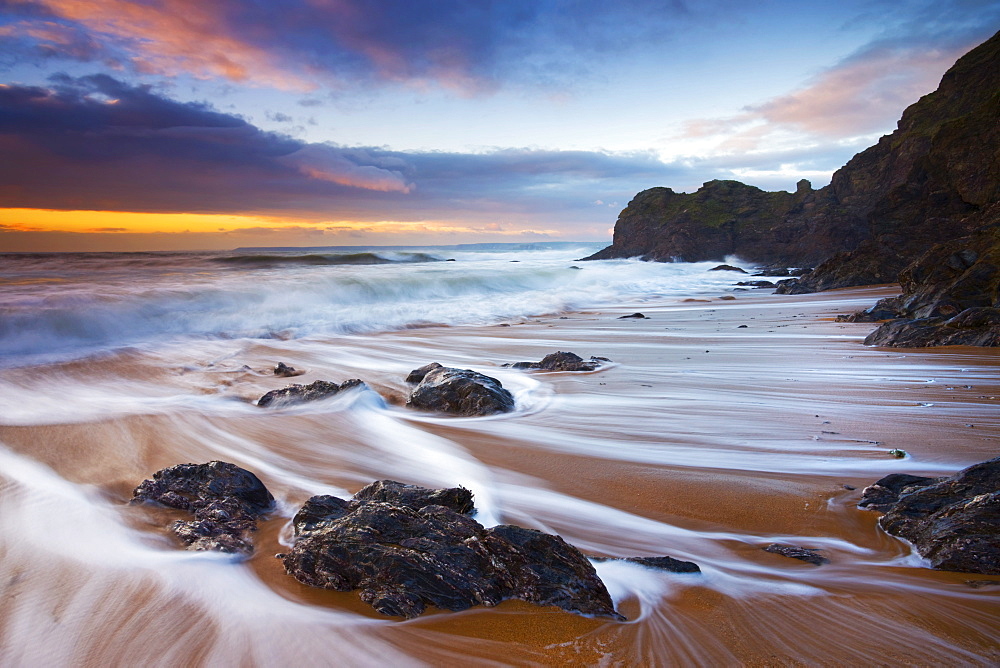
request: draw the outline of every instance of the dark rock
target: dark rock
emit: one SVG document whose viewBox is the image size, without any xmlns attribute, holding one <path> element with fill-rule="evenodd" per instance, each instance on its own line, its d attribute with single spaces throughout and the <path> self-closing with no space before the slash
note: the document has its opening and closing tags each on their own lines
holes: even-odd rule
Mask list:
<svg viewBox="0 0 1000 668">
<path fill-rule="evenodd" d="M 775 287 L 775 283 L 765 280 L 757 280 L 755 281 L 740 281 L 735 285 L 742 286 L 761 288 L 771 288 Z"/>
<path fill-rule="evenodd" d="M 430 505 L 444 506 L 456 512 L 464 514 L 472 513 L 474 509 L 473 498 L 471 491 L 463 487 L 436 489 L 430 489 L 389 480 L 379 480 L 357 491 L 353 498 L 355 502 L 381 501 L 417 509 Z"/>
<path fill-rule="evenodd" d="M 933 317 L 908 320 L 895 320 L 882 324 L 863 341 L 867 345 L 893 347 L 927 347 L 953 345 L 982 346 L 1000 346 L 1000 308 L 985 307 L 967 309 L 947 320 Z"/>
<path fill-rule="evenodd" d="M 884 477 L 873 484 L 863 489 L 861 499 L 858 504 L 859 508 L 872 510 L 885 511 L 898 501 L 900 495 L 908 491 L 914 491 L 919 488 L 933 483 L 938 479 L 904 474 L 891 474 Z"/>
<path fill-rule="evenodd" d="M 618 319 L 647 319 L 647 316 L 641 313 L 637 312 L 632 314 L 618 317 Z"/>
<path fill-rule="evenodd" d="M 292 377 L 302 375 L 305 373 L 283 363 L 284 362 L 279 362 L 273 370 L 274 375 L 280 377 Z"/>
<path fill-rule="evenodd" d="M 710 181 L 695 193 L 683 194 L 661 187 L 640 192 L 621 213 L 615 225 L 613 244 L 587 259 L 634 257 L 659 261 L 702 261 L 733 254 L 751 262 L 816 266 L 812 271 L 778 288 L 779 293 L 799 294 L 834 288 L 895 282 L 899 272 L 933 245 L 962 237 L 998 219 L 991 211 L 1000 199 L 1000 162 L 996 148 L 1000 142 L 1000 103 L 995 93 L 1000 87 L 1000 32 L 959 59 L 943 76 L 938 89 L 905 109 L 895 131 L 855 156 L 833 175 L 830 185 L 814 191 L 808 183 L 801 181 L 795 193 L 767 192 L 733 181 Z"/>
<path fill-rule="evenodd" d="M 865 310 L 856 312 L 849 315 L 840 315 L 836 317 L 838 322 L 868 323 L 877 322 L 899 318 L 903 316 L 902 297 L 898 296 L 881 299 L 873 306 Z"/>
<path fill-rule="evenodd" d="M 410 372 L 405 381 L 407 383 L 412 384 L 416 384 L 421 382 L 429 371 L 442 368 L 444 367 L 435 361 Z"/>
<path fill-rule="evenodd" d="M 886 510 L 879 519 L 879 526 L 889 534 L 908 540 L 915 546 L 920 555 L 929 560 L 934 569 L 1000 575 L 1000 457 L 969 467 L 952 476 L 935 480 L 929 483 L 901 487 L 896 502 L 871 503 L 866 507 Z M 875 484 L 888 488 L 892 485 L 882 485 L 884 479 Z"/>
<path fill-rule="evenodd" d="M 712 268 L 708 271 L 733 271 L 741 273 L 749 273 L 741 268 L 725 264 L 723 264 Z"/>
<path fill-rule="evenodd" d="M 607 590 L 584 555 L 557 536 L 509 525 L 487 529 L 462 512 L 439 504 L 422 505 L 425 500 L 443 499 L 465 509 L 467 490 L 429 490 L 383 480 L 366 488 L 365 498 L 331 501 L 331 497 L 312 498 L 295 517 L 297 538 L 291 551 L 281 556 L 287 572 L 306 585 L 341 591 L 359 589 L 361 598 L 383 614 L 411 618 L 420 615 L 429 604 L 445 610 L 463 610 L 476 605 L 493 606 L 506 599 L 517 598 L 542 605 L 552 605 L 577 613 L 623 619 L 615 610 Z M 331 509 L 328 516 L 321 515 L 324 508 Z"/>
<path fill-rule="evenodd" d="M 763 268 L 752 275 L 756 276 L 783 277 L 788 277 L 793 275 L 793 270 L 786 267 L 770 267 L 768 268 Z"/>
<path fill-rule="evenodd" d="M 560 351 L 546 356 L 539 362 L 519 362 L 506 364 L 503 366 L 519 369 L 525 369 L 551 371 L 593 371 L 600 367 L 602 363 L 610 361 L 606 358 L 592 357 L 588 360 L 584 360 L 574 353 Z"/>
<path fill-rule="evenodd" d="M 274 499 L 264 485 L 253 473 L 229 463 L 218 461 L 212 461 L 205 464 L 182 464 L 157 471 L 152 478 L 144 481 L 134 490 L 131 504 L 150 502 L 190 512 L 194 515 L 195 521 L 178 521 L 172 527 L 173 532 L 192 550 L 211 550 L 249 555 L 253 550 L 252 535 L 256 530 L 256 520 L 274 507 Z"/>
<path fill-rule="evenodd" d="M 447 413 L 465 416 L 482 416 L 513 411 L 515 407 L 514 399 L 510 392 L 502 387 L 498 380 L 471 370 L 441 367 L 428 370 L 406 402 L 407 407 L 422 410 Z"/>
<path fill-rule="evenodd" d="M 676 573 L 700 573 L 701 571 L 699 566 L 693 562 L 685 561 L 668 556 L 661 556 L 657 557 L 635 557 L 619 558 L 597 557 L 590 557 L 591 561 L 599 562 L 614 561 L 623 561 L 637 564 L 659 570 Z"/>
<path fill-rule="evenodd" d="M 331 397 L 344 390 L 366 386 L 360 379 L 349 379 L 340 384 L 328 381 L 319 380 L 307 385 L 294 384 L 281 389 L 271 391 L 262 396 L 256 404 L 261 407 L 276 407 L 291 404 L 318 400 Z"/>
<path fill-rule="evenodd" d="M 764 548 L 764 551 L 803 561 L 818 566 L 829 563 L 829 559 L 821 555 L 817 549 L 804 548 L 785 544 L 773 543 Z"/>
</svg>

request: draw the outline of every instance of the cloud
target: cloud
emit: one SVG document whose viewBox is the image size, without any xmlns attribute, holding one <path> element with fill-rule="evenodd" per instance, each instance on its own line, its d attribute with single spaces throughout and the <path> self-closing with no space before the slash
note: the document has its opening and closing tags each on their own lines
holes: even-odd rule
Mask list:
<svg viewBox="0 0 1000 668">
<path fill-rule="evenodd" d="M 371 165 L 360 165 L 347 158 L 343 150 L 331 145 L 319 144 L 310 144 L 288 155 L 279 158 L 279 162 L 293 167 L 309 178 L 332 183 L 386 192 L 396 191 L 406 193 L 410 192 L 412 188 L 399 173 Z"/>
<path fill-rule="evenodd" d="M 352 190 L 406 191 L 406 184 L 398 172 L 378 166 L 379 160 L 360 150 L 342 150 L 330 145 L 307 145 L 283 135 L 265 132 L 236 117 L 218 112 L 205 105 L 175 102 L 157 94 L 148 86 L 130 87 L 103 74 L 79 79 L 58 76 L 53 87 L 0 86 L 0 150 L 6 158 L 0 164 L 0 182 L 4 183 L 5 204 L 10 207 L 142 211 L 241 211 L 272 207 L 279 210 L 334 201 Z"/>
<path fill-rule="evenodd" d="M 605 201 L 628 200 L 638 189 L 675 180 L 685 167 L 664 164 L 651 152 L 624 153 L 514 149 L 496 149 L 478 153 L 398 152 L 375 147 L 351 147 L 304 142 L 284 135 L 262 131 L 241 118 L 218 111 L 206 105 L 174 102 L 149 86 L 130 86 L 103 74 L 75 79 L 62 75 L 49 88 L 0 84 L 0 177 L 5 206 L 15 208 L 272 215 L 285 219 L 336 221 L 463 221 L 467 224 L 516 215 L 522 229 L 552 230 L 552 220 L 598 221 L 601 215 L 592 204 L 596 196 Z"/>
<path fill-rule="evenodd" d="M 817 74 L 797 90 L 745 108 L 739 114 L 721 118 L 694 119 L 685 124 L 683 139 L 715 139 L 715 152 L 746 152 L 785 145 L 844 140 L 880 134 L 893 127 L 905 108 L 936 88 L 944 72 L 962 55 L 989 37 L 991 33 L 982 21 L 969 23 L 958 20 L 946 24 L 928 12 L 925 21 L 916 21 L 887 29 L 883 35 L 857 50 L 833 66 Z M 968 15 L 980 11 L 1000 17 L 1000 5 L 984 6 L 974 2 L 964 9 Z"/>
<path fill-rule="evenodd" d="M 6 47 L 80 60 L 113 61 L 138 73 L 174 76 L 182 74 L 307 92 L 320 84 L 335 87 L 361 82 L 399 82 L 417 86 L 434 85 L 471 93 L 492 90 L 508 79 L 565 82 L 578 75 L 584 54 L 637 51 L 645 44 L 664 39 L 678 22 L 686 21 L 691 11 L 678 0 L 620 0 L 612 4 L 597 0 L 505 0 L 498 2 L 383 0 L 259 0 L 250 4 L 241 0 L 99 0 L 23 0 L 7 3 L 10 26 Z"/>
</svg>

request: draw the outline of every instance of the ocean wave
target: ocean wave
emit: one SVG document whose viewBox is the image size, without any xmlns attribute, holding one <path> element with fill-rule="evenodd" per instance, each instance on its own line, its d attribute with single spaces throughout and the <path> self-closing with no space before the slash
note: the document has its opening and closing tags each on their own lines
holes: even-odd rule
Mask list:
<svg viewBox="0 0 1000 668">
<path fill-rule="evenodd" d="M 265 267 L 287 265 L 331 266 L 344 265 L 375 265 L 399 263 L 418 263 L 443 261 L 443 259 L 429 253 L 415 252 L 363 252 L 344 254 L 308 254 L 304 255 L 274 254 L 235 255 L 212 258 L 212 262 L 243 267 Z"/>
<path fill-rule="evenodd" d="M 232 256 L 212 256 L 216 269 L 203 259 L 194 267 L 190 257 L 178 258 L 177 269 L 124 268 L 108 259 L 105 271 L 92 271 L 54 283 L 39 281 L 7 286 L 0 300 L 0 363 L 9 366 L 39 362 L 38 357 L 76 357 L 109 349 L 185 339 L 296 338 L 397 330 L 429 323 L 444 325 L 485 325 L 549 313 L 639 302 L 645 299 L 716 292 L 730 284 L 732 279 L 707 270 L 713 264 L 668 264 L 621 260 L 575 264 L 566 253 L 491 254 L 481 260 L 459 254 L 455 262 L 398 261 L 376 266 L 278 264 L 248 272 L 235 272 L 219 267 L 218 261 L 228 262 Z M 401 254 L 413 259 L 421 254 Z"/>
</svg>

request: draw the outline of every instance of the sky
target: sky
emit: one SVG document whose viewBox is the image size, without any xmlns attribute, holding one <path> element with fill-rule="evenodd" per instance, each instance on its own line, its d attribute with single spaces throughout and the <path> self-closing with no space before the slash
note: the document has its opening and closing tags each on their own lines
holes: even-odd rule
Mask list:
<svg viewBox="0 0 1000 668">
<path fill-rule="evenodd" d="M 658 185 L 689 193 L 712 179 L 736 179 L 766 190 L 792 190 L 802 177 L 821 188 L 850 157 L 892 131 L 903 109 L 934 88 L 953 61 L 1000 29 L 1000 0 L 784 1 L 676 0 L 0 0 L 0 251 L 208 250 L 252 246 L 419 245 L 478 242 L 609 241 L 617 215 L 637 192 Z"/>
</svg>

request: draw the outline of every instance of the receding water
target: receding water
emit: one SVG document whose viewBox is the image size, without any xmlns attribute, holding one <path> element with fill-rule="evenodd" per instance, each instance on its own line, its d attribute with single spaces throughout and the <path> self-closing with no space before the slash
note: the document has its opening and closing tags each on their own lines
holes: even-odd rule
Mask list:
<svg viewBox="0 0 1000 668">
<path fill-rule="evenodd" d="M 997 586 L 973 588 L 965 581 L 985 577 L 932 571 L 904 543 L 879 532 L 875 515 L 854 508 L 863 486 L 890 472 L 944 475 L 1000 453 L 1000 359 L 993 350 L 889 351 L 862 347 L 866 326 L 834 324 L 829 316 L 871 304 L 872 293 L 832 293 L 787 299 L 760 292 L 730 292 L 738 276 L 703 265 L 573 261 L 593 249 L 475 253 L 440 249 L 369 253 L 341 262 L 336 254 L 132 254 L 3 256 L 0 275 L 0 659 L 2 665 L 754 665 L 993 665 L 998 661 Z M 626 622 L 590 619 L 517 601 L 456 613 L 433 611 L 407 622 L 380 617 L 351 593 L 323 592 L 296 583 L 273 556 L 289 544 L 288 520 L 307 497 L 323 493 L 348 496 L 372 480 L 388 478 L 428 486 L 464 485 L 474 492 L 480 523 L 512 523 L 557 533 L 590 555 L 675 557 L 699 563 L 701 575 L 667 574 L 616 561 L 596 564 Z M 248 561 L 181 550 L 165 528 L 179 513 L 127 505 L 133 487 L 161 467 L 214 459 L 228 460 L 255 472 L 278 499 L 278 511 L 259 528 L 256 555 Z M 497 377 L 516 396 L 517 412 L 488 418 L 446 418 L 403 409 L 407 372 L 432 360 Z M 307 372 L 290 382 L 363 378 L 372 389 L 315 403 L 265 411 L 254 399 L 289 382 L 270 373 L 279 360 Z M 614 363 L 595 373 L 534 374 L 501 367 L 504 362 L 538 359 L 557 350 L 609 357 Z M 761 550 L 775 541 L 822 549 L 832 562 L 818 568 Z M 634 310 L 648 314 L 648 320 L 618 320 Z M 910 453 L 903 461 L 887 454 L 894 447 Z"/>
</svg>

